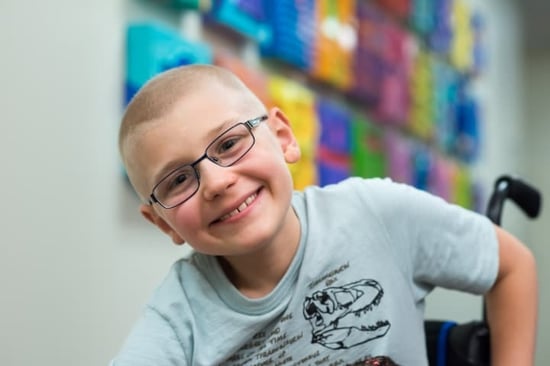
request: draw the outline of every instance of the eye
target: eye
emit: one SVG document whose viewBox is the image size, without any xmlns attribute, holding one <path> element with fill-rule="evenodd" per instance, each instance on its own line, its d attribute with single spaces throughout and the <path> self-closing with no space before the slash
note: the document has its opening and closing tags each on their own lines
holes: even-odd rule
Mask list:
<svg viewBox="0 0 550 366">
<path fill-rule="evenodd" d="M 184 183 L 188 178 L 188 174 L 184 173 L 183 173 L 176 175 L 171 181 L 170 185 L 172 186 L 176 186 Z"/>
<path fill-rule="evenodd" d="M 193 172 L 191 168 L 187 167 L 176 171 L 167 178 L 165 184 L 165 190 L 168 192 L 172 192 L 178 190 L 183 189 L 190 184 L 193 180 Z"/>
<path fill-rule="evenodd" d="M 240 137 L 236 136 L 227 139 L 221 142 L 218 146 L 217 152 L 221 154 L 222 154 L 229 151 L 237 145 L 240 139 Z"/>
<path fill-rule="evenodd" d="M 234 153 L 238 153 L 242 146 L 244 141 L 245 136 L 238 134 L 234 134 L 221 139 L 215 146 L 215 155 L 222 155 L 224 156 L 231 155 Z"/>
</svg>

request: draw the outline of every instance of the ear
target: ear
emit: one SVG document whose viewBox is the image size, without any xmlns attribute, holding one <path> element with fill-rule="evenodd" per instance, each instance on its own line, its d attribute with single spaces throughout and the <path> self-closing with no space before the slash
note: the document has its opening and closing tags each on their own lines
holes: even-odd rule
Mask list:
<svg viewBox="0 0 550 366">
<path fill-rule="evenodd" d="M 185 240 L 174 230 L 172 228 L 154 209 L 151 205 L 145 204 L 140 205 L 140 211 L 143 217 L 150 222 L 159 228 L 163 232 L 169 236 L 176 245 L 180 245 L 185 243 Z"/>
<path fill-rule="evenodd" d="M 286 163 L 295 163 L 300 159 L 301 153 L 297 140 L 293 132 L 288 118 L 279 108 L 275 107 L 269 111 L 269 117 L 268 122 L 278 141 L 281 146 Z"/>
</svg>

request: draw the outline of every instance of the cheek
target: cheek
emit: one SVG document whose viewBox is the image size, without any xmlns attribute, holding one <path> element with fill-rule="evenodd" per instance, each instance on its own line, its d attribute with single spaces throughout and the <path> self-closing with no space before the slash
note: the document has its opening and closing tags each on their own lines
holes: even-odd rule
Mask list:
<svg viewBox="0 0 550 366">
<path fill-rule="evenodd" d="M 171 218 L 171 222 L 172 226 L 185 240 L 189 240 L 193 233 L 196 233 L 198 228 L 200 227 L 200 218 L 198 212 L 201 212 L 195 203 L 194 200 L 190 200 L 179 207 L 175 213 Z"/>
<path fill-rule="evenodd" d="M 256 171 L 263 175 L 260 177 L 267 181 L 270 181 L 278 186 L 285 186 L 293 187 L 292 179 L 290 169 L 283 156 L 279 152 L 269 151 L 264 156 L 260 156 L 255 162 Z"/>
<path fill-rule="evenodd" d="M 258 149 L 255 155 L 255 164 L 260 166 L 261 169 L 266 173 L 271 171 L 279 174 L 289 172 L 288 165 L 282 152 L 279 145 L 271 144 L 272 145 L 265 149 Z"/>
</svg>

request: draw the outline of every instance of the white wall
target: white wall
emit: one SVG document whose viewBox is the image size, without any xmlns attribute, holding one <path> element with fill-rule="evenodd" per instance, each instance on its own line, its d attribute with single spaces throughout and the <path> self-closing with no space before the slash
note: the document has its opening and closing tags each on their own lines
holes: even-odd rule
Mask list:
<svg viewBox="0 0 550 366">
<path fill-rule="evenodd" d="M 537 259 L 540 286 L 540 312 L 538 348 L 538 360 L 540 365 L 547 364 L 550 360 L 550 350 L 548 346 L 550 342 L 550 297 L 550 239 L 550 225 L 550 208 L 549 204 L 550 192 L 549 154 L 550 142 L 550 49 L 543 52 L 535 52 L 526 54 L 525 67 L 526 84 L 524 121 L 528 126 L 526 137 L 529 148 L 529 156 L 525 161 L 525 169 L 540 189 L 546 202 L 537 224 L 530 225 L 529 236 L 529 242 Z"/>
<path fill-rule="evenodd" d="M 12 366 L 35 365 L 105 365 L 118 348 L 150 290 L 163 274 L 177 252 L 149 227 L 143 226 L 135 213 L 135 202 L 122 183 L 115 142 L 121 107 L 123 39 L 125 10 L 122 1 L 75 2 L 71 1 L 29 2 L 3 0 L 0 4 L 1 44 L 0 73 L 1 133 L 0 152 L 2 171 L 1 189 L 3 209 L 1 213 L 0 254 L 0 365 Z"/>
<path fill-rule="evenodd" d="M 164 274 L 172 261 L 183 252 L 140 219 L 136 210 L 137 201 L 122 178 L 116 150 L 116 132 L 121 110 L 123 35 L 129 9 L 128 2 L 111 0 L 79 2 L 59 0 L 32 3 L 14 0 L 3 0 L 0 4 L 0 42 L 2 46 L 0 62 L 0 107 L 2 129 L 0 151 L 3 172 L 1 184 L 3 205 L 0 236 L 0 287 L 3 291 L 0 306 L 0 364 L 13 366 L 34 365 L 105 365 L 119 347 L 149 294 Z M 509 1 L 489 2 L 477 1 L 486 12 L 491 27 L 488 36 L 491 64 L 480 92 L 487 101 L 487 149 L 478 169 L 488 185 L 499 172 L 519 170 L 523 154 L 520 94 L 521 87 L 517 24 Z M 445 293 L 436 294 L 428 309 L 429 314 L 468 320 L 478 314 L 477 300 L 461 299 L 456 308 L 454 298 Z M 542 129 L 549 128 L 542 123 L 532 126 L 535 133 L 528 135 L 540 140 Z M 523 234 L 523 217 L 509 224 Z M 528 173 L 537 179 L 542 171 L 533 169 Z M 539 254 L 546 250 L 543 246 L 535 248 Z M 535 231 L 533 235 L 548 234 Z"/>
</svg>

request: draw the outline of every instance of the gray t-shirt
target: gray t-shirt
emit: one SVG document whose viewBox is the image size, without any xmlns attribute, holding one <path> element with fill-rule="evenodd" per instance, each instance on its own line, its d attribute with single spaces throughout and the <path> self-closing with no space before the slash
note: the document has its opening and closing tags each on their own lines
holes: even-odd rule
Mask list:
<svg viewBox="0 0 550 366">
<path fill-rule="evenodd" d="M 399 364 L 408 366 L 427 365 L 423 324 L 424 298 L 436 285 L 480 294 L 488 290 L 495 281 L 498 268 L 498 249 L 494 227 L 486 217 L 447 203 L 439 198 L 413 188 L 387 180 L 351 178 L 338 184 L 322 188 L 312 187 L 294 194 L 292 205 L 300 220 L 302 233 L 298 251 L 283 279 L 269 295 L 260 299 L 248 299 L 238 292 L 225 276 L 215 257 L 195 253 L 175 263 L 164 281 L 153 295 L 119 355 L 113 361 L 112 366 L 225 365 L 345 365 L 377 356 L 389 357 Z"/>
</svg>

